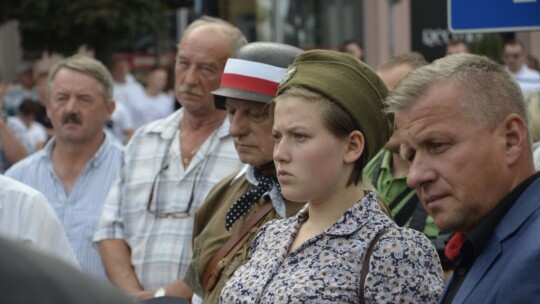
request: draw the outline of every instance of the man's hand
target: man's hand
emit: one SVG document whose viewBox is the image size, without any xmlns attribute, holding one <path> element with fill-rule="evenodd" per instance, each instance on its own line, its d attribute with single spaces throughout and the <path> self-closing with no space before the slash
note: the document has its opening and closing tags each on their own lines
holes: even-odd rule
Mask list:
<svg viewBox="0 0 540 304">
<path fill-rule="evenodd" d="M 155 291 L 150 291 L 142 290 L 144 291 L 140 291 L 128 294 L 131 296 L 131 297 L 138 301 L 140 301 L 152 298 L 154 297 Z"/>
<path fill-rule="evenodd" d="M 145 292 L 142 287 L 134 271 L 131 261 L 131 250 L 125 241 L 121 239 L 107 239 L 99 242 L 99 250 L 107 276 L 112 283 L 129 294 L 137 294 Z M 151 291 L 146 291 L 152 294 Z"/>
</svg>

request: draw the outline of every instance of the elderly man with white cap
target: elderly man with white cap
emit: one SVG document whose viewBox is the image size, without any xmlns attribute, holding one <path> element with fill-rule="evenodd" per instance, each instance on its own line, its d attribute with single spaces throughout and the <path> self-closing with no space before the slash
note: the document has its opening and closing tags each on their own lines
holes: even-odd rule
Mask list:
<svg viewBox="0 0 540 304">
<path fill-rule="evenodd" d="M 272 136 L 273 118 L 269 111 L 268 105 L 273 98 L 288 66 L 302 50 L 285 44 L 265 42 L 254 42 L 243 47 L 227 61 L 219 89 L 214 92 L 216 107 L 227 111 L 230 124 L 230 132 L 240 159 L 246 165 L 243 169 L 228 176 L 215 186 L 197 212 L 193 234 L 193 258 L 184 280 L 184 294 L 187 298 L 192 292 L 204 298 L 204 303 L 217 303 L 222 288 L 234 271 L 247 260 L 247 250 L 257 229 L 269 220 L 291 216 L 301 208 L 301 204 L 294 204 L 283 199 L 275 175 L 275 169 L 272 159 L 274 142 Z"/>
</svg>

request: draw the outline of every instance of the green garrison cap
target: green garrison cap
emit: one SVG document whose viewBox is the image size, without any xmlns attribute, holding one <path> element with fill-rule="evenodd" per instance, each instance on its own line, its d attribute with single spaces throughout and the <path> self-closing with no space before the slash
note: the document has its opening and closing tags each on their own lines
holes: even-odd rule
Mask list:
<svg viewBox="0 0 540 304">
<path fill-rule="evenodd" d="M 393 131 L 393 122 L 391 117 L 384 112 L 385 107 L 384 100 L 388 94 L 388 90 L 383 82 L 371 67 L 359 60 L 348 54 L 329 50 L 309 50 L 298 55 L 292 65 L 289 66 L 278 89 L 278 96 L 285 92 L 288 88 L 295 86 L 303 87 L 318 93 L 337 103 L 347 111 L 353 118 L 358 128 L 364 135 L 367 146 L 367 156 L 368 160 L 372 159 L 388 140 Z"/>
</svg>

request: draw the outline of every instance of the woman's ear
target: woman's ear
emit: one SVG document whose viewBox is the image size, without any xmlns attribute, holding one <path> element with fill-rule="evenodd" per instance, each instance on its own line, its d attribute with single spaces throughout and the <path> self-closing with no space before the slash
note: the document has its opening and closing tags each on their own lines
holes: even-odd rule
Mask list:
<svg viewBox="0 0 540 304">
<path fill-rule="evenodd" d="M 363 135 L 360 131 L 356 130 L 348 134 L 347 143 L 347 148 L 345 152 L 344 159 L 344 163 L 353 163 L 357 161 L 360 157 L 364 151 L 365 144 L 365 140 Z"/>
</svg>

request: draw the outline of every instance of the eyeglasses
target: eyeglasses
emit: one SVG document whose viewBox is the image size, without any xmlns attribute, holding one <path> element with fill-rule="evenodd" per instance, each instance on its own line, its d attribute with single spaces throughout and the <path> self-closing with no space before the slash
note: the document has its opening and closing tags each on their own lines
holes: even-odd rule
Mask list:
<svg viewBox="0 0 540 304">
<path fill-rule="evenodd" d="M 167 217 L 176 218 L 186 218 L 191 216 L 190 210 L 193 203 L 196 186 L 201 169 L 200 165 L 195 175 L 195 176 L 188 205 L 185 211 L 181 211 L 171 212 L 160 212 L 157 205 L 157 198 L 156 201 L 156 206 L 153 211 L 151 207 L 153 200 L 154 192 L 158 179 L 163 172 L 169 168 L 169 163 L 160 169 L 154 178 L 147 204 L 147 209 L 146 207 L 147 212 L 159 218 L 169 218 Z"/>
<path fill-rule="evenodd" d="M 521 53 L 505 53 L 504 56 L 506 59 L 510 59 L 510 58 L 514 59 L 518 59 L 521 55 Z"/>
</svg>

